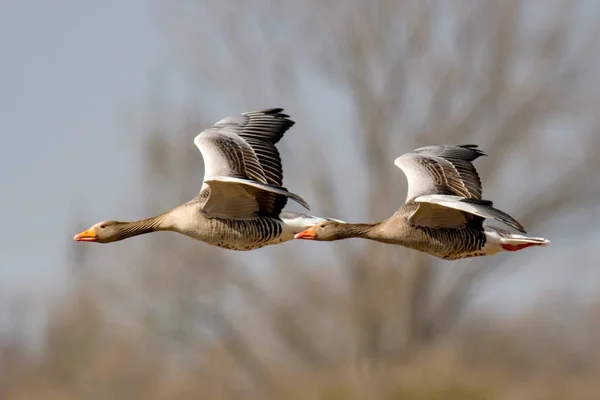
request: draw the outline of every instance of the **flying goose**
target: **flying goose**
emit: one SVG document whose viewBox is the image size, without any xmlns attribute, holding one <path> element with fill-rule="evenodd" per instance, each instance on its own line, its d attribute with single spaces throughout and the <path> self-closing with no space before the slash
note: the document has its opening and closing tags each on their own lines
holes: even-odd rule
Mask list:
<svg viewBox="0 0 600 400">
<path fill-rule="evenodd" d="M 401 245 L 447 260 L 493 255 L 501 251 L 516 251 L 532 246 L 543 246 L 550 242 L 543 238 L 525 236 L 526 231 L 521 224 L 508 214 L 493 207 L 492 201 L 482 199 L 482 190 L 480 178 L 472 162 L 479 157 L 486 155 L 475 145 L 433 145 L 416 149 L 397 158 L 394 163 L 405 173 L 408 183 L 408 191 L 405 204 L 388 219 L 375 223 L 346 223 L 334 221 L 323 221 L 294 236 L 298 239 L 324 241 L 331 241 L 350 238 L 363 238 L 385 243 Z M 497 220 L 523 234 L 518 234 L 483 224 L 485 219 Z"/>
<path fill-rule="evenodd" d="M 74 241 L 108 243 L 156 231 L 173 231 L 221 248 L 236 250 L 251 250 L 293 239 L 295 234 L 315 224 L 330 220 L 299 213 L 281 213 L 289 197 L 309 210 L 308 204 L 299 196 L 282 187 L 283 176 L 280 155 L 275 145 L 289 128 L 296 124 L 279 108 L 272 108 L 224 118 L 195 137 L 194 142 L 202 154 L 205 166 L 204 178 L 200 193 L 192 200 L 157 216 L 133 222 L 103 221 L 74 236 Z"/>
</svg>

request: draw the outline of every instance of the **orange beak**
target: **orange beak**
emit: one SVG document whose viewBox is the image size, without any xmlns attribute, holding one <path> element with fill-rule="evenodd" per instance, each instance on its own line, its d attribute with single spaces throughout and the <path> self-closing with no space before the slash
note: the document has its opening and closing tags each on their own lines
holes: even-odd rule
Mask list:
<svg viewBox="0 0 600 400">
<path fill-rule="evenodd" d="M 315 231 L 315 227 L 311 227 L 299 233 L 295 234 L 294 238 L 297 239 L 310 240 L 314 240 L 318 237 Z"/>
<path fill-rule="evenodd" d="M 97 240 L 97 236 L 94 230 L 89 229 L 89 230 L 84 231 L 75 235 L 74 238 L 75 241 L 80 241 L 93 242 Z"/>
</svg>

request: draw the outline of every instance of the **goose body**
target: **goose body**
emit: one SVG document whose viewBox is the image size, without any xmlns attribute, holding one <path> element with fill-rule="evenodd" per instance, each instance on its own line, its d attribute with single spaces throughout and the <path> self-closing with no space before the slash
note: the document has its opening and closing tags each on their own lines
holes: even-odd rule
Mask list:
<svg viewBox="0 0 600 400">
<path fill-rule="evenodd" d="M 282 184 L 283 176 L 280 155 L 275 145 L 294 123 L 280 108 L 248 112 L 239 115 L 227 117 L 200 133 L 194 140 L 204 159 L 205 167 L 204 179 L 200 193 L 192 200 L 160 215 L 134 222 L 108 221 L 100 222 L 73 237 L 76 241 L 108 243 L 156 231 L 173 231 L 217 247 L 234 250 L 251 250 L 293 239 L 294 235 L 316 224 L 332 220 L 299 213 L 281 212 L 290 198 L 308 209 L 308 204 L 299 196 L 287 190 Z"/>
<path fill-rule="evenodd" d="M 396 159 L 395 164 L 407 175 L 408 191 L 405 204 L 388 219 L 373 224 L 353 224 L 334 221 L 323 221 L 294 236 L 298 239 L 328 241 L 352 238 L 362 238 L 390 244 L 397 244 L 447 260 L 493 255 L 503 251 L 516 251 L 532 246 L 542 246 L 549 243 L 547 239 L 527 236 L 522 225 L 508 214 L 495 208 L 491 201 L 482 199 L 482 190 L 480 178 L 472 162 L 485 154 L 474 145 L 437 145 L 419 148 Z M 499 221 L 520 232 L 518 234 L 482 223 L 487 219 Z"/>
<path fill-rule="evenodd" d="M 203 213 L 199 203 L 192 202 L 186 206 L 178 208 L 167 215 L 166 222 L 170 219 L 174 220 L 174 229 L 164 229 L 174 231 L 211 245 L 226 249 L 244 251 L 257 249 L 265 246 L 282 243 L 293 239 L 296 234 L 316 224 L 328 221 L 339 221 L 329 218 L 317 217 L 299 213 L 280 213 L 279 218 L 265 217 L 261 216 L 250 219 L 209 218 Z M 190 221 L 183 224 L 177 225 L 177 221 Z M 187 217 L 175 217 L 180 214 Z"/>
</svg>

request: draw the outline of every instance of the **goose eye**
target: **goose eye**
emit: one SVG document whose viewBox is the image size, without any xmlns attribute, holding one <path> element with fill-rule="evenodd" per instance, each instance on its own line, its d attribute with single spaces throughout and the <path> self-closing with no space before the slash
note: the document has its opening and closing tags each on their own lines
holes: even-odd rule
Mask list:
<svg viewBox="0 0 600 400">
<path fill-rule="evenodd" d="M 106 226 L 107 225 L 103 224 L 101 225 L 100 226 L 101 230 L 102 229 L 106 228 Z"/>
<path fill-rule="evenodd" d="M 321 223 L 320 228 L 325 228 L 325 226 L 326 225 L 322 224 Z"/>
</svg>

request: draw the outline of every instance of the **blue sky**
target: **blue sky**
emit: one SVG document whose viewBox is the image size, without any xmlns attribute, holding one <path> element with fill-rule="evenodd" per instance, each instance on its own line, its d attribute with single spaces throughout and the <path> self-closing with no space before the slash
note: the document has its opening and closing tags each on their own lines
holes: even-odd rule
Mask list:
<svg viewBox="0 0 600 400">
<path fill-rule="evenodd" d="M 3 51 L 0 66 L 0 132 L 3 144 L 0 148 L 0 215 L 3 225 L 0 231 L 0 298 L 26 293 L 39 299 L 61 290 L 65 281 L 65 263 L 72 241 L 73 215 L 95 219 L 96 214 L 131 220 L 124 212 L 134 206 L 139 148 L 141 130 L 135 130 L 135 110 L 148 102 L 149 84 L 159 68 L 171 66 L 165 59 L 167 43 L 156 21 L 156 11 L 151 2 L 141 0 L 97 2 L 70 0 L 37 3 L 35 8 L 23 1 L 4 0 L 0 17 L 0 47 Z M 576 291 L 594 289 L 597 276 L 588 269 L 551 268 L 551 274 L 544 271 L 552 255 L 548 254 L 534 261 L 533 256 L 522 259 L 533 264 L 512 278 L 500 277 L 488 297 L 495 302 L 509 294 L 513 301 L 528 296 L 536 289 L 552 287 L 572 288 Z M 593 250 L 589 242 L 570 240 L 566 234 L 563 241 L 572 252 Z M 318 87 L 323 82 L 312 82 Z M 225 115 L 217 114 L 215 120 Z"/>
<path fill-rule="evenodd" d="M 3 50 L 0 71 L 0 132 L 4 144 L 0 148 L 0 184 L 3 189 L 1 216 L 5 229 L 0 230 L 0 288 L 3 293 L 21 291 L 41 293 L 59 285 L 64 279 L 62 265 L 67 245 L 71 245 L 72 235 L 68 228 L 73 207 L 86 208 L 82 203 L 92 195 L 98 200 L 93 203 L 99 212 L 112 210 L 136 171 L 131 171 L 130 152 L 124 147 L 128 134 L 123 112 L 129 105 L 141 102 L 148 85 L 149 75 L 161 51 L 162 42 L 152 18 L 151 8 L 146 1 L 110 1 L 100 2 L 69 0 L 58 0 L 51 2 L 37 2 L 34 8 L 31 3 L 18 1 L 3 1 L 0 16 L 0 46 Z"/>
</svg>

